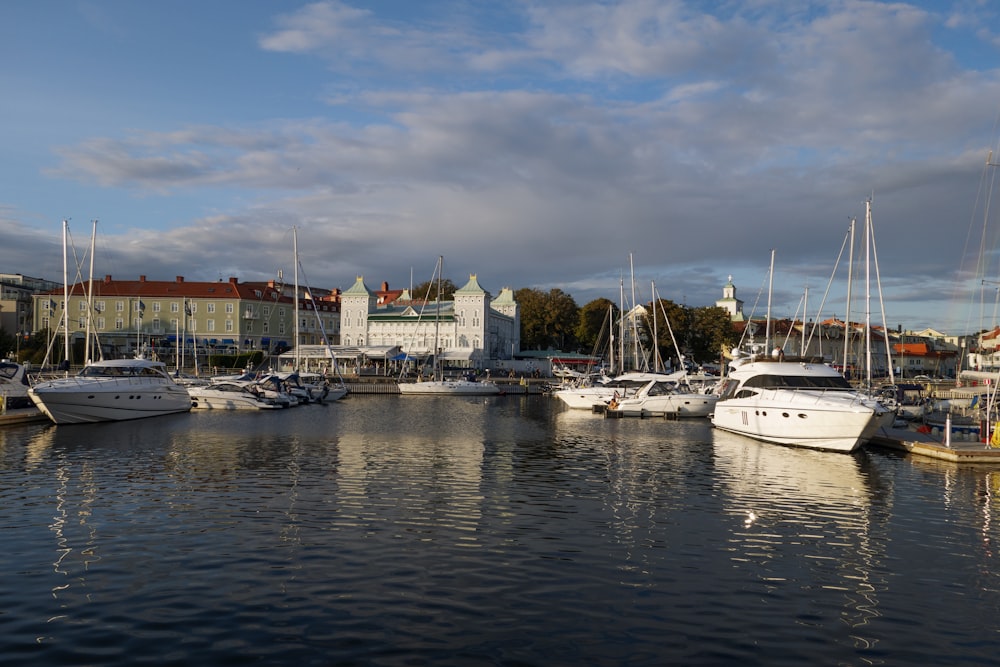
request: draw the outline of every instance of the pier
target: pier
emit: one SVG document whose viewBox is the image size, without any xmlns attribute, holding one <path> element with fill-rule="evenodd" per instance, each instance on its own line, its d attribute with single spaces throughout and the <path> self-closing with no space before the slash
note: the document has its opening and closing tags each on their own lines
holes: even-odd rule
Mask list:
<svg viewBox="0 0 1000 667">
<path fill-rule="evenodd" d="M 995 448 L 980 440 L 977 433 L 974 438 L 960 437 L 945 438 L 934 433 L 922 433 L 914 430 L 889 428 L 881 430 L 866 446 L 884 448 L 903 452 L 917 456 L 965 464 L 989 464 L 1000 465 L 1000 448 Z"/>
</svg>

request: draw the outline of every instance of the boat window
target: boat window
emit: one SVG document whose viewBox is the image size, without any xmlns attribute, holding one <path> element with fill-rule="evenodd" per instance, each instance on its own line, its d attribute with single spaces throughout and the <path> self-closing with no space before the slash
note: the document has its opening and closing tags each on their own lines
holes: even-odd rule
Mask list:
<svg viewBox="0 0 1000 667">
<path fill-rule="evenodd" d="M 799 389 L 827 389 L 850 390 L 851 386 L 843 376 L 813 376 L 805 375 L 801 376 L 787 375 L 760 375 L 749 378 L 746 382 L 745 386 L 780 389 L 784 388 Z"/>
<path fill-rule="evenodd" d="M 739 385 L 739 381 L 730 379 L 731 380 L 726 380 L 720 392 L 720 399 L 725 399 L 732 398 L 735 391 Z"/>
</svg>

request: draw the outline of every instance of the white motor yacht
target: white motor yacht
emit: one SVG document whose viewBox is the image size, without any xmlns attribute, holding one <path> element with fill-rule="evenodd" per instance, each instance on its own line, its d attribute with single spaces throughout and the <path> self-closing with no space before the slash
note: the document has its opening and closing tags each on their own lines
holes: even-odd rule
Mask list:
<svg viewBox="0 0 1000 667">
<path fill-rule="evenodd" d="M 186 388 L 176 383 L 168 374 L 164 363 L 141 358 L 95 361 L 85 366 L 78 375 L 41 382 L 29 389 L 28 394 L 36 406 L 56 424 L 66 424 L 129 420 L 185 412 L 191 410 L 191 399 Z"/>
</svg>

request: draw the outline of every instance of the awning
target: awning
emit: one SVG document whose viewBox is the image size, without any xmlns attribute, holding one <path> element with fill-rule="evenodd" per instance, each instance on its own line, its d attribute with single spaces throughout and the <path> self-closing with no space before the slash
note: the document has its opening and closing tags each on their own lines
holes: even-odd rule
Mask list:
<svg viewBox="0 0 1000 667">
<path fill-rule="evenodd" d="M 371 346 L 360 348 L 362 355 L 370 359 L 381 359 L 383 360 L 390 359 L 401 353 L 401 349 L 400 346 Z"/>
<path fill-rule="evenodd" d="M 475 348 L 451 348 L 444 351 L 439 355 L 439 359 L 444 360 L 463 361 L 467 361 L 472 359 L 481 357 L 481 351 Z"/>
</svg>

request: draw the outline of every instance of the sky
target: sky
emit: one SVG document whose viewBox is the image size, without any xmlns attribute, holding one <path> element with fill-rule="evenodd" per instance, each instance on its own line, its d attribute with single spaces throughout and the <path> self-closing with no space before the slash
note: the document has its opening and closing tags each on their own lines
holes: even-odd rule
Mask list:
<svg viewBox="0 0 1000 667">
<path fill-rule="evenodd" d="M 581 306 L 601 296 L 628 305 L 658 297 L 691 307 L 714 305 L 730 275 L 747 315 L 776 317 L 843 318 L 917 330 L 930 326 L 954 335 L 993 325 L 1000 288 L 989 199 L 1000 116 L 1000 4 L 988 0 L 908 1 L 661 0 L 500 2 L 489 0 L 214 1 L 48 0 L 0 3 L 0 272 L 63 281 L 62 220 L 69 220 L 70 280 L 90 275 L 87 254 L 96 223 L 95 277 L 195 281 L 292 279 L 296 230 L 301 283 L 317 288 L 349 288 L 360 275 L 370 288 L 403 288 L 430 280 L 441 255 L 445 276 L 461 287 L 472 273 L 495 296 L 504 288 L 561 289 Z"/>
</svg>

